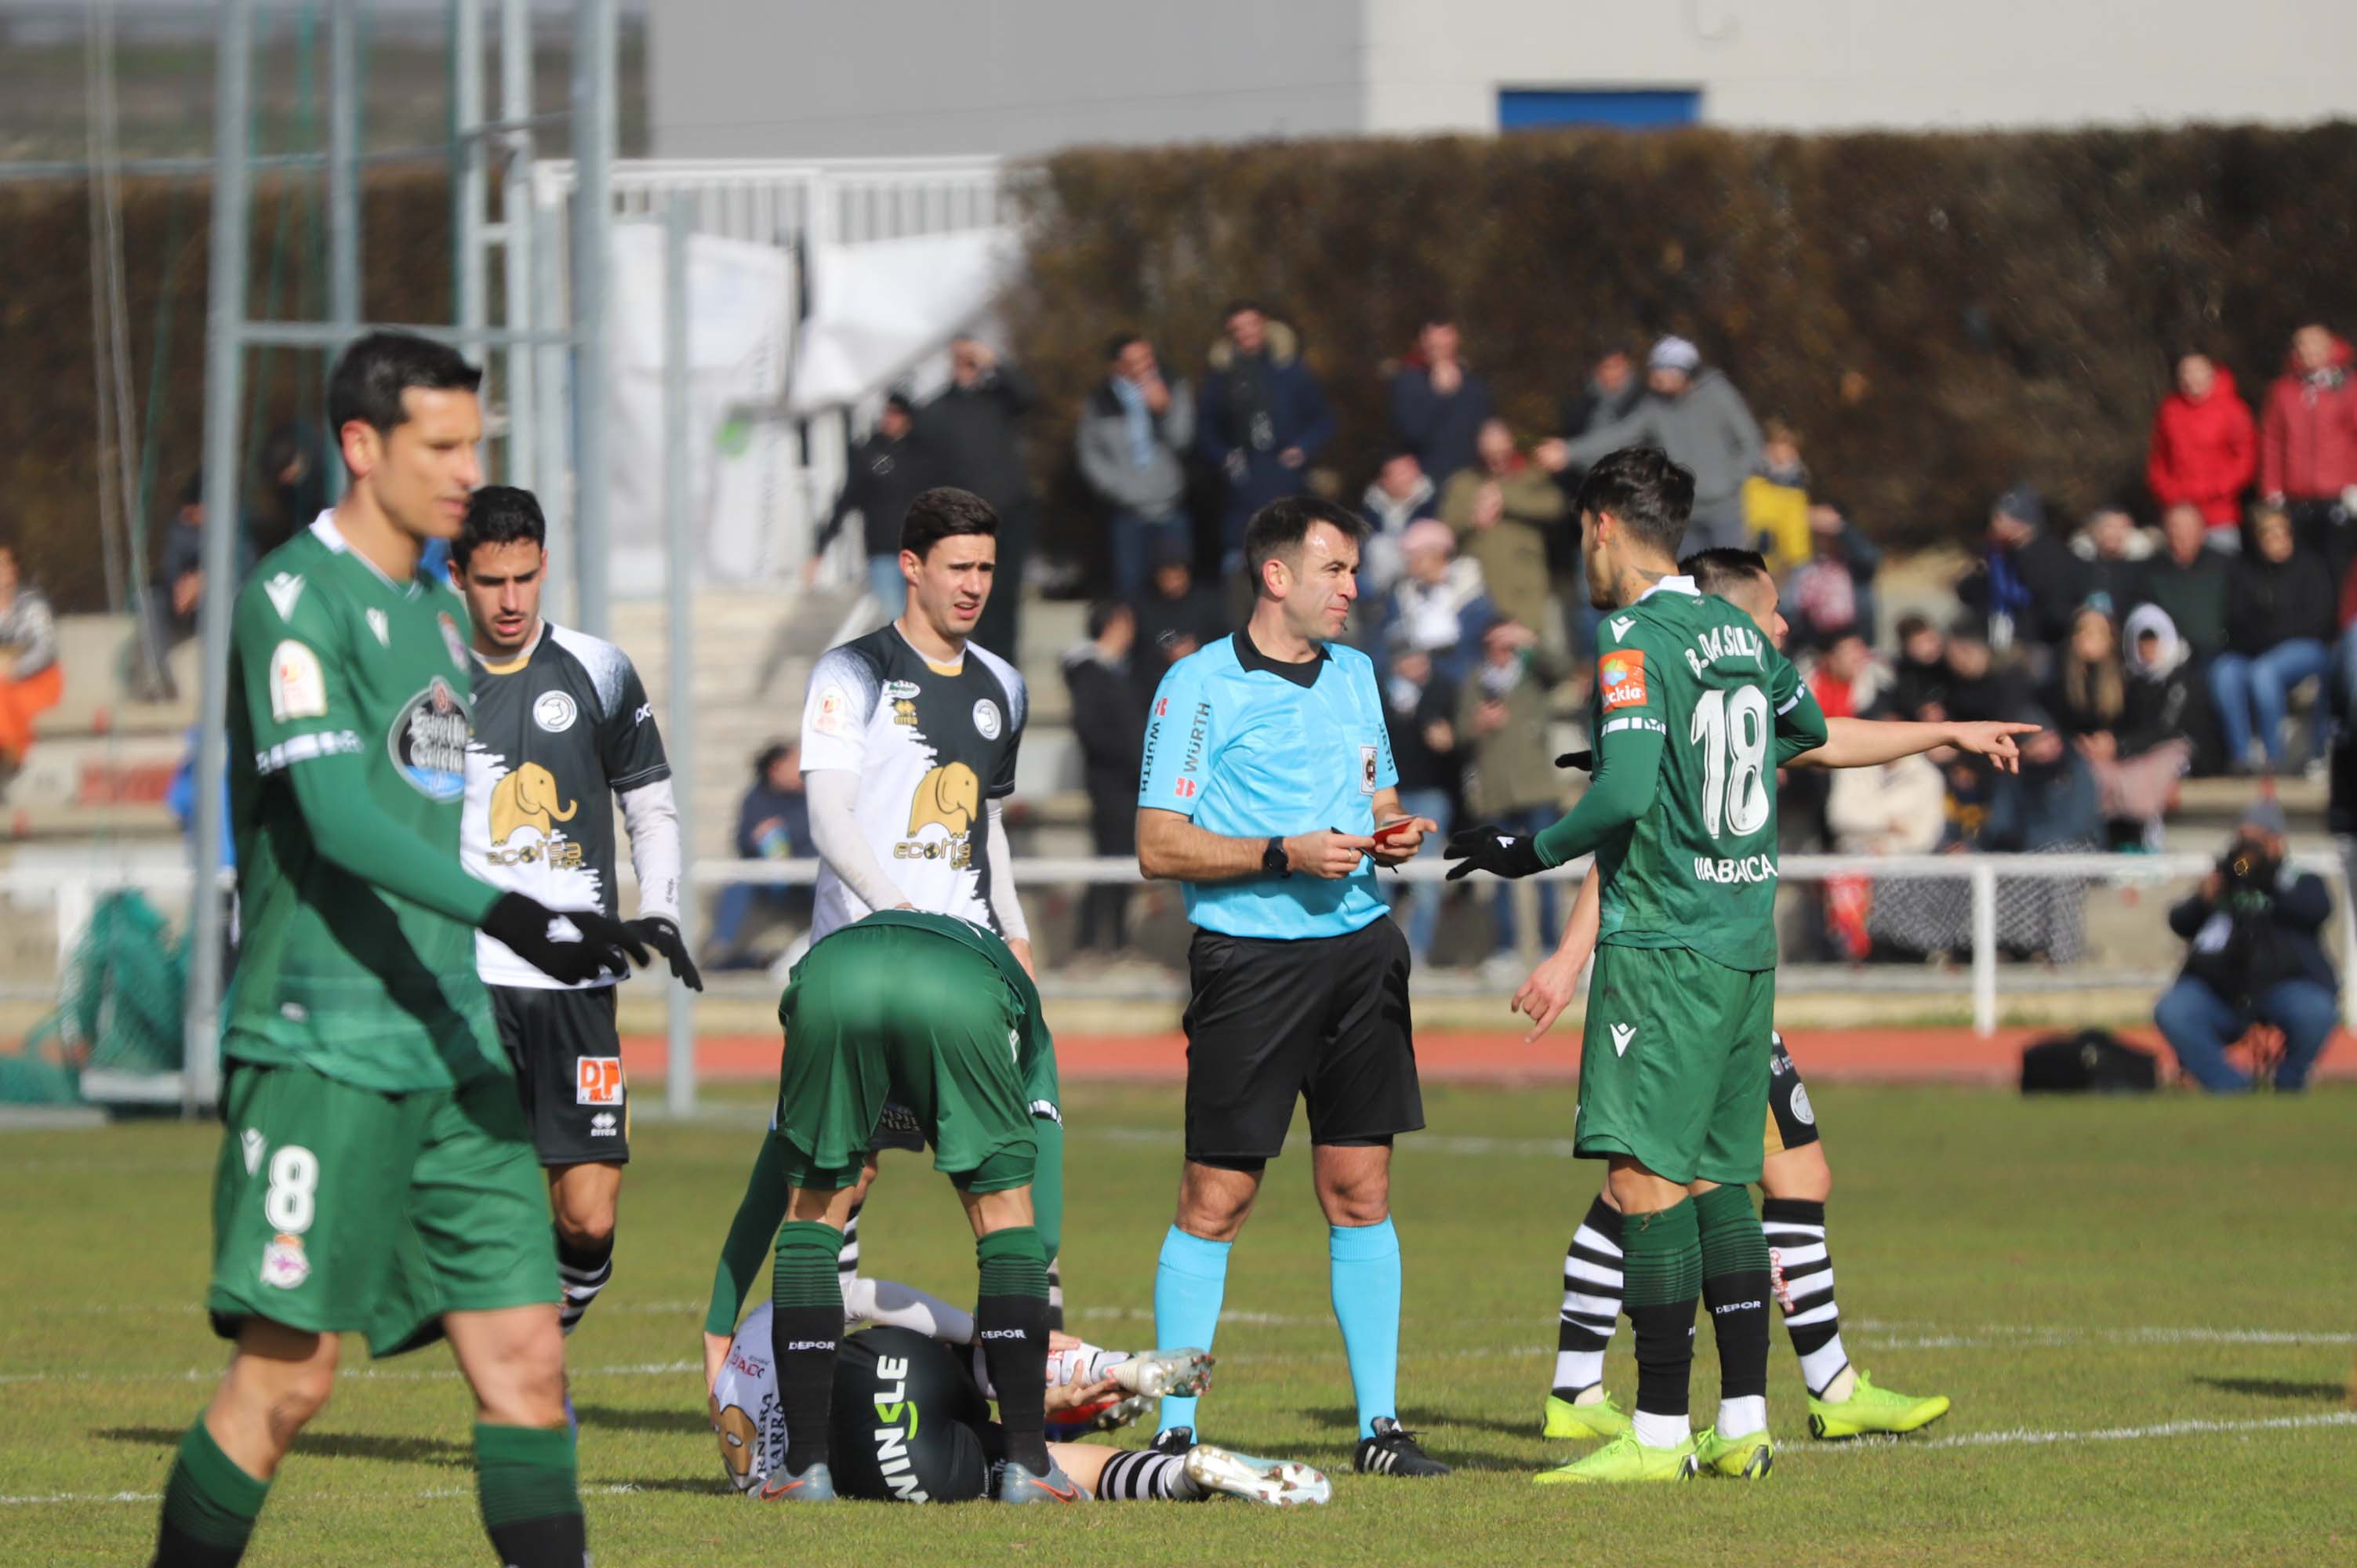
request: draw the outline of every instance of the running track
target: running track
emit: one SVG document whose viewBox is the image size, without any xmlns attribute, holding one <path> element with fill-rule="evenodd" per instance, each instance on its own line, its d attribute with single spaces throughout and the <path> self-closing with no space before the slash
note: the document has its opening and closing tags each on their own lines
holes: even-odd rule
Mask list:
<svg viewBox="0 0 2357 1568">
<path fill-rule="evenodd" d="M 2023 1045 L 2060 1032 L 2050 1028 L 2011 1028 L 1984 1041 L 1966 1027 L 1802 1029 L 1787 1036 L 1793 1056 L 1809 1079 L 1995 1085 L 2016 1083 Z M 1421 1075 L 1426 1081 L 1475 1083 L 1566 1082 L 1577 1078 L 1578 1035 L 1559 1027 L 1537 1046 L 1524 1046 L 1519 1034 L 1437 1030 L 1418 1033 L 1417 1056 Z M 1170 1035 L 1058 1036 L 1057 1052 L 1062 1081 L 1177 1083 L 1184 1080 L 1184 1038 Z M 708 1036 L 697 1044 L 699 1077 L 713 1082 L 774 1080 L 779 1063 L 779 1038 L 771 1036 Z M 626 1071 L 646 1084 L 662 1074 L 667 1052 L 662 1037 L 640 1035 L 623 1039 Z M 2357 1039 L 2341 1030 L 2328 1047 L 2318 1071 L 2324 1078 L 2357 1079 Z M 2122 1039 L 2158 1053 L 2166 1074 L 2173 1074 L 2173 1062 L 2155 1031 L 2124 1031 Z"/>
</svg>

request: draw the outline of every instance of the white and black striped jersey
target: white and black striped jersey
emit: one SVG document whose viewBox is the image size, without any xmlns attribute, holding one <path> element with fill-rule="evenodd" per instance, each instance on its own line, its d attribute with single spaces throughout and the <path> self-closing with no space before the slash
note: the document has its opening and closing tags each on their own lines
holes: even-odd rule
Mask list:
<svg viewBox="0 0 2357 1568">
<path fill-rule="evenodd" d="M 593 908 L 609 915 L 618 913 L 616 818 L 611 798 L 670 780 L 671 770 L 648 695 L 627 655 L 608 641 L 544 621 L 531 644 L 511 662 L 473 659 L 474 731 L 468 751 L 461 851 L 468 871 L 495 886 L 525 894 L 554 909 Z M 553 989 L 563 987 L 487 934 L 477 933 L 478 965 L 486 983 Z M 677 889 L 641 888 L 641 910 L 676 909 Z"/>
<path fill-rule="evenodd" d="M 985 802 L 1010 795 L 1028 703 L 1025 682 L 1008 661 L 970 642 L 957 665 L 933 664 L 916 650 L 893 624 L 823 654 L 811 677 L 801 737 L 803 770 L 849 769 L 859 777 L 856 823 L 880 869 L 920 910 L 958 917 L 1001 933 L 989 897 L 991 874 Z M 871 910 L 830 866 L 823 865 L 816 883 L 812 940 L 866 916 Z"/>
</svg>

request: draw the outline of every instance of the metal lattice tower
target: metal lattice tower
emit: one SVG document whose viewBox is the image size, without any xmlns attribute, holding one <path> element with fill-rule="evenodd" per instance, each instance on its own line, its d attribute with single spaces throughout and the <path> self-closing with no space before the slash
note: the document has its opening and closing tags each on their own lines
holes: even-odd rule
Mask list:
<svg viewBox="0 0 2357 1568">
<path fill-rule="evenodd" d="M 361 320 L 358 37 L 361 0 L 328 0 L 330 89 L 325 153 L 271 162 L 327 166 L 330 319 L 256 321 L 246 316 L 253 160 L 249 154 L 254 0 L 222 0 L 218 46 L 204 444 L 205 510 L 199 780 L 222 779 L 226 762 L 227 670 L 241 489 L 239 439 L 247 349 L 274 344 L 335 354 L 361 334 L 388 327 L 451 343 L 486 361 L 505 417 L 493 420 L 509 482 L 547 492 L 572 469 L 551 438 L 569 435 L 574 453 L 605 450 L 607 402 L 594 392 L 573 400 L 569 433 L 555 403 L 565 385 L 593 390 L 606 386 L 606 315 L 612 173 L 618 145 L 618 19 L 616 0 L 575 0 L 571 99 L 565 112 L 536 113 L 533 101 L 530 0 L 498 0 L 501 105 L 498 119 L 485 114 L 485 0 L 452 0 L 456 297 L 453 325 L 383 324 Z M 200 787 L 191 848 L 194 874 L 183 1105 L 188 1113 L 217 1100 L 224 903 L 219 895 L 225 792 Z M 576 168 L 568 310 L 549 265 L 558 247 L 535 235 L 529 181 L 535 129 L 569 121 Z M 574 623 L 602 634 L 608 618 L 606 486 L 575 483 L 567 504 L 548 509 L 573 517 Z M 493 252 L 499 258 L 506 321 L 490 327 L 488 297 Z M 493 148 L 507 154 L 499 220 L 488 210 Z M 328 462 L 328 484 L 340 483 L 340 462 Z"/>
</svg>

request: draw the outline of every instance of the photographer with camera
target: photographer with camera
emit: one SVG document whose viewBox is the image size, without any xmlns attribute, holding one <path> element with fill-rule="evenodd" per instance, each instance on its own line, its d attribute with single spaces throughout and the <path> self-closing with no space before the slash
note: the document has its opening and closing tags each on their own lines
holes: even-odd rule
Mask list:
<svg viewBox="0 0 2357 1568">
<path fill-rule="evenodd" d="M 2322 878 L 2285 865 L 2284 818 L 2280 805 L 2269 799 L 2254 806 L 2219 862 L 2194 894 L 2169 911 L 2170 929 L 2191 943 L 2181 976 L 2156 1005 L 2155 1019 L 2186 1074 L 2210 1091 L 2247 1091 L 2253 1079 L 2228 1059 L 2225 1051 L 2256 1022 L 2280 1029 L 2285 1047 L 2273 1076 L 2276 1090 L 2300 1090 L 2338 1019 L 2337 980 L 2318 937 L 2330 912 L 2330 894 Z"/>
</svg>

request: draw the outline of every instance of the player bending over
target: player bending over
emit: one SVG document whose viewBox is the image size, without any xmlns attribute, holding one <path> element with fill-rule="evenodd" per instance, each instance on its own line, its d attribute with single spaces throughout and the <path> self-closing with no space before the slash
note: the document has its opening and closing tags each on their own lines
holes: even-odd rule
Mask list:
<svg viewBox="0 0 2357 1568">
<path fill-rule="evenodd" d="M 342 1332 L 364 1332 L 373 1356 L 390 1356 L 447 1336 L 473 1394 L 480 1507 L 498 1560 L 511 1568 L 581 1568 L 587 1553 L 574 1448 L 565 1420 L 558 1278 L 539 1165 L 473 956 L 478 929 L 564 985 L 581 984 L 647 959 L 638 937 L 597 909 L 565 909 L 581 940 L 552 941 L 553 911 L 522 892 L 503 892 L 460 868 L 460 815 L 470 723 L 469 663 L 458 596 L 415 572 L 425 540 L 455 536 L 479 474 L 479 373 L 449 349 L 404 334 L 372 334 L 351 345 L 330 373 L 328 403 L 351 486 L 341 501 L 261 563 L 237 601 L 228 676 L 229 789 L 244 942 L 223 1010 L 223 1139 L 216 1168 L 210 1316 L 237 1348 L 210 1405 L 184 1438 L 165 1488 L 156 1563 L 161 1568 L 222 1568 L 240 1560 L 278 1465 L 330 1394 Z"/>
<path fill-rule="evenodd" d="M 1061 1159 L 1054 1051 L 1033 983 L 1005 940 L 979 926 L 950 916 L 886 908 L 843 928 L 814 945 L 797 966 L 779 1007 L 785 1040 L 773 1144 L 788 1194 L 787 1219 L 778 1231 L 772 1291 L 780 1404 L 789 1433 L 785 1460 L 762 1496 L 783 1501 L 832 1500 L 830 1412 L 845 1316 L 836 1259 L 873 1133 L 888 1099 L 904 1107 L 957 1192 L 975 1237 L 980 1285 L 974 1328 L 999 1398 L 1006 1454 L 995 1498 L 1004 1503 L 1076 1502 L 1080 1494 L 1046 1450 L 1043 1398 L 1049 1347 L 1047 1256 L 1032 1198 L 1035 1172 Z"/>
<path fill-rule="evenodd" d="M 999 1495 L 1007 1475 L 1006 1431 L 989 1419 L 990 1381 L 959 1348 L 904 1327 L 876 1326 L 847 1334 L 834 1367 L 830 1451 L 836 1495 L 874 1501 L 962 1502 Z M 1050 1459 L 1082 1499 L 1200 1501 L 1225 1494 L 1275 1506 L 1321 1504 L 1330 1499 L 1331 1485 L 1319 1471 L 1300 1463 L 1256 1459 L 1203 1444 L 1175 1453 L 1058 1443 L 1048 1444 Z M 763 1305 L 747 1318 L 730 1345 L 712 1393 L 711 1408 L 726 1474 L 737 1490 L 769 1497 L 792 1440 L 776 1381 L 770 1309 Z M 1071 1343 L 1051 1364 L 1043 1407 L 1066 1415 L 1126 1389 L 1199 1392 L 1209 1358 L 1191 1351 L 1131 1358 Z M 1146 1369 L 1185 1374 L 1168 1378 L 1139 1378 Z"/>
<path fill-rule="evenodd" d="M 1811 1432 L 1823 1439 L 1919 1430 L 1951 1408 L 1945 1396 L 1917 1398 L 1881 1389 L 1850 1366 L 1842 1344 L 1825 1234 L 1824 1207 L 1833 1181 L 1806 1090 L 1781 1036 L 1771 1034 L 1768 1118 L 1763 1128 L 1763 1230 L 1770 1250 L 1771 1285 L 1797 1355 L 1809 1397 Z M 1566 1253 L 1555 1379 L 1546 1401 L 1544 1435 L 1552 1438 L 1618 1438 L 1631 1423 L 1602 1391 L 1602 1364 L 1622 1303 L 1621 1219 L 1607 1188 L 1593 1203 Z M 1989 757 L 2002 770 L 2019 766 L 2015 738 L 2037 726 L 2008 723 L 1913 723 L 1830 717 L 1824 746 L 1780 757 L 1780 765 L 1823 768 L 1875 766 L 1943 746 Z M 1526 1040 L 1537 1040 L 1569 1004 L 1596 943 L 1600 916 L 1600 878 L 1585 881 L 1556 952 L 1542 962 L 1511 1004 L 1534 1021 Z M 1781 651 L 1788 631 L 1765 561 L 1754 552 L 1717 548 L 1680 563 L 1703 592 L 1724 597 L 1749 615 Z M 1586 767 L 1589 757 L 1577 753 L 1559 761 Z"/>
</svg>

